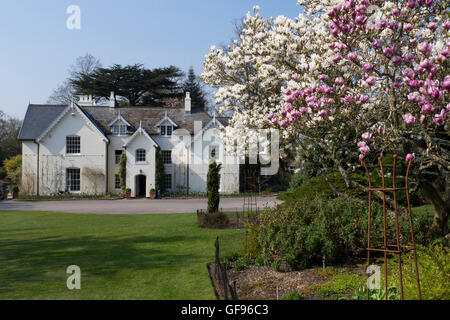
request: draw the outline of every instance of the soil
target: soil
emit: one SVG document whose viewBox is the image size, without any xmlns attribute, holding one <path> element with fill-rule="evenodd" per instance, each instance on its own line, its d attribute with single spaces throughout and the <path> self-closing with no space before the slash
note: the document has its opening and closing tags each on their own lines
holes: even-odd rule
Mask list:
<svg viewBox="0 0 450 320">
<path fill-rule="evenodd" d="M 316 296 L 314 292 L 303 291 L 312 285 L 326 282 L 328 277 L 318 272 L 321 268 L 307 269 L 299 271 L 284 272 L 276 271 L 272 268 L 268 266 L 249 266 L 245 269 L 240 271 L 231 268 L 227 273 L 230 283 L 236 282 L 236 288 L 237 294 L 240 300 L 281 300 L 286 294 L 298 291 L 303 292 L 302 297 L 304 300 L 325 300 L 323 298 Z M 361 272 L 361 268 L 354 266 L 341 266 L 340 269 L 344 269 L 348 272 Z M 278 298 L 277 295 L 277 285 L 278 287 Z"/>
</svg>

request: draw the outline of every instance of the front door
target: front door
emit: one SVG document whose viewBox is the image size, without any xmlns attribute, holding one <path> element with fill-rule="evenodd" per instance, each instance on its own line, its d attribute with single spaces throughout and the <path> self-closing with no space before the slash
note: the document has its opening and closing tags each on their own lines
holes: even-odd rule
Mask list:
<svg viewBox="0 0 450 320">
<path fill-rule="evenodd" d="M 144 175 L 138 175 L 137 174 L 135 183 L 136 187 L 136 197 L 146 197 L 147 192 L 146 191 L 146 176 Z"/>
</svg>

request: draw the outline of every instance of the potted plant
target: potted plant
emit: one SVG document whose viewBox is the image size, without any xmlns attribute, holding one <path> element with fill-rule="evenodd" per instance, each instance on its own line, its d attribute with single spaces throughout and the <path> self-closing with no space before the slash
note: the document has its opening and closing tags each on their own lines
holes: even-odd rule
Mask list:
<svg viewBox="0 0 450 320">
<path fill-rule="evenodd" d="M 156 192 L 154 188 L 151 188 L 150 191 L 150 199 L 155 199 L 156 197 Z"/>
<path fill-rule="evenodd" d="M 126 188 L 125 191 L 125 195 L 126 199 L 130 199 L 131 197 L 131 190 L 130 188 Z"/>
</svg>

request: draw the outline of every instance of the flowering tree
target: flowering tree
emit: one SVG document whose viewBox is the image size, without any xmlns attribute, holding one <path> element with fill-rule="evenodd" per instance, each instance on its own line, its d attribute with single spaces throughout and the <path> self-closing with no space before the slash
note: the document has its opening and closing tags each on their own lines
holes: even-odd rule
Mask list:
<svg viewBox="0 0 450 320">
<path fill-rule="evenodd" d="M 450 146 L 448 118 L 450 92 L 449 58 L 450 50 L 449 31 L 450 27 L 449 14 L 446 2 L 429 0 L 403 1 L 349 0 L 345 1 L 321 0 L 300 1 L 306 18 L 302 27 L 303 35 L 292 29 L 288 31 L 296 36 L 294 41 L 301 41 L 308 37 L 308 50 L 315 53 L 305 57 L 306 64 L 301 65 L 291 77 L 284 92 L 286 97 L 280 108 L 269 112 L 267 119 L 274 125 L 293 135 L 303 134 L 311 138 L 332 155 L 333 160 L 349 186 L 365 188 L 350 180 L 341 157 L 335 155 L 336 151 L 354 143 L 354 151 L 359 150 L 359 159 L 378 156 L 384 152 L 394 152 L 416 162 L 413 173 L 425 195 L 435 205 L 436 213 L 433 228 L 440 233 L 446 232 L 450 202 Z"/>
</svg>

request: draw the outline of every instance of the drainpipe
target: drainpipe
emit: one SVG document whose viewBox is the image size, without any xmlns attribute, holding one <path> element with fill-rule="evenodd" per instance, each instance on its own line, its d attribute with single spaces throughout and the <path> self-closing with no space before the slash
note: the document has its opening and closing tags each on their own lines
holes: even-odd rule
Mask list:
<svg viewBox="0 0 450 320">
<path fill-rule="evenodd" d="M 107 143 L 105 143 L 106 155 L 105 174 L 105 184 L 106 182 L 105 190 L 105 194 L 109 193 L 108 192 L 109 182 L 109 148 L 109 144 Z"/>
<path fill-rule="evenodd" d="M 34 141 L 37 146 L 37 162 L 36 166 L 37 170 L 36 184 L 36 196 L 39 196 L 39 187 L 40 179 L 39 181 L 40 169 L 40 144 L 35 141 Z"/>
</svg>

